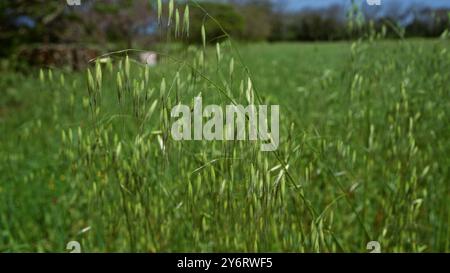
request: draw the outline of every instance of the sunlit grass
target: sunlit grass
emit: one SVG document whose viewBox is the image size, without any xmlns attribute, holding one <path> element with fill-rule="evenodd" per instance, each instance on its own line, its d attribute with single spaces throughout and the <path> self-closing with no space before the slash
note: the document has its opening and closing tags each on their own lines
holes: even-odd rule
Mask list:
<svg viewBox="0 0 450 273">
<path fill-rule="evenodd" d="M 314 44 L 259 44 L 238 46 L 242 59 L 224 43 L 218 55 L 215 48 L 208 49 L 204 56 L 202 46 L 164 57 L 157 68 L 146 68 L 132 61 L 132 51 L 128 62 L 122 55 L 115 55 L 111 64 L 90 66 L 90 81 L 86 73 L 65 73 L 59 70 L 44 70 L 28 76 L 6 72 L 0 79 L 0 251 L 65 251 L 65 245 L 72 240 L 80 241 L 83 251 L 268 251 L 311 252 L 364 251 L 368 241 L 380 241 L 383 252 L 422 251 L 449 251 L 449 114 L 450 58 L 449 47 L 442 41 L 411 41 Z M 262 103 L 281 105 L 280 146 L 276 153 L 261 152 L 257 142 L 175 142 L 170 135 L 170 109 L 179 103 L 190 105 L 199 93 L 207 104 L 229 105 L 232 100 L 245 105 L 249 76 Z M 243 65 L 247 65 L 251 74 L 247 74 Z"/>
</svg>

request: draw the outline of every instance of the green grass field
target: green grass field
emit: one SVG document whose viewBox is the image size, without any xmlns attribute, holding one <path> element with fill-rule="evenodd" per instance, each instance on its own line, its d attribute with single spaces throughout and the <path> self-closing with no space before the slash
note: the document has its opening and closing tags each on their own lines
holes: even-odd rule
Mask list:
<svg viewBox="0 0 450 273">
<path fill-rule="evenodd" d="M 201 49 L 193 48 L 172 53 L 173 58 L 163 58 L 161 65 L 147 69 L 131 61 L 130 69 L 123 58 L 114 55 L 114 62 L 101 66 L 101 73 L 92 65 L 92 82 L 88 83 L 86 73 L 44 69 L 26 75 L 3 70 L 0 76 L 0 252 L 65 252 L 68 241 L 80 241 L 83 252 L 175 252 L 236 251 L 269 252 L 368 252 L 366 246 L 369 241 L 380 241 L 382 252 L 450 252 L 450 121 L 450 44 L 443 40 L 407 40 L 345 43 L 257 44 L 238 46 L 240 56 L 224 43 L 218 59 L 214 48 L 209 49 L 202 62 Z M 190 105 L 194 97 L 201 93 L 205 104 L 231 104 L 227 96 L 244 105 L 249 75 L 253 84 L 251 91 L 264 104 L 280 104 L 280 146 L 276 152 L 261 152 L 259 143 L 247 141 L 174 141 L 170 135 L 170 109 L 179 102 Z M 230 74 L 230 63 L 233 56 L 235 65 Z"/>
</svg>

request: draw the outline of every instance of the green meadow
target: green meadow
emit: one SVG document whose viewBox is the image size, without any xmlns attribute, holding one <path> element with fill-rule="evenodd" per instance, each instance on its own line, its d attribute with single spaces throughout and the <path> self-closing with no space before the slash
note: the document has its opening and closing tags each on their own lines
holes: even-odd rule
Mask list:
<svg viewBox="0 0 450 273">
<path fill-rule="evenodd" d="M 221 44 L 219 50 L 214 47 L 162 48 L 157 67 L 147 67 L 135 61 L 137 53 L 132 51 L 111 54 L 105 63 L 93 62 L 87 71 L 74 72 L 62 69 L 38 69 L 20 73 L 4 69 L 0 74 L 0 252 L 65 252 L 68 241 L 79 241 L 83 252 L 366 252 L 369 241 L 379 241 L 382 252 L 450 252 L 450 45 L 447 40 L 412 40 L 389 41 L 373 40 L 335 43 Z M 174 141 L 171 135 L 171 109 L 179 103 L 191 105 L 196 96 L 202 96 L 204 104 L 229 105 L 235 103 L 246 105 L 250 103 L 280 106 L 280 145 L 275 152 L 261 152 L 259 141 Z"/>
</svg>

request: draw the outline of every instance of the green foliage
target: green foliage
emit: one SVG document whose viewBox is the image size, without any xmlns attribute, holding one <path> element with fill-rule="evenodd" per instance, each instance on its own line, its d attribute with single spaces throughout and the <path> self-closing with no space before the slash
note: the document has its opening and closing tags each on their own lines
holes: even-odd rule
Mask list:
<svg viewBox="0 0 450 273">
<path fill-rule="evenodd" d="M 201 9 L 197 4 L 192 2 L 189 5 L 191 9 L 190 20 L 190 35 L 187 41 L 191 43 L 200 43 L 202 40 L 202 35 L 201 30 L 203 24 L 205 27 L 207 41 L 205 42 L 214 44 L 225 39 L 224 34 L 224 30 L 233 37 L 241 37 L 244 29 L 244 19 L 233 6 L 229 4 L 210 2 L 205 2 L 201 1 Z M 211 17 L 221 24 L 224 29 L 222 30 Z"/>
<path fill-rule="evenodd" d="M 253 45 L 238 47 L 252 74 L 251 83 L 265 104 L 278 104 L 281 108 L 280 147 L 276 153 L 261 153 L 257 143 L 247 141 L 235 142 L 208 141 L 176 142 L 170 137 L 170 109 L 179 102 L 190 105 L 194 96 L 202 94 L 205 104 L 231 105 L 224 93 L 245 106 L 249 80 L 238 58 L 223 43 L 219 53 L 208 49 L 202 62 L 198 61 L 202 48 L 195 47 L 155 68 L 145 68 L 127 58 L 108 68 L 93 64 L 88 74 L 64 74 L 60 71 L 38 70 L 34 77 L 5 72 L 0 79 L 0 201 L 0 251 L 65 251 L 65 245 L 72 240 L 79 240 L 83 251 L 136 251 L 143 252 L 166 251 L 336 252 L 347 251 L 364 252 L 368 241 L 379 240 L 383 252 L 430 252 L 449 251 L 449 158 L 448 119 L 450 106 L 447 99 L 450 77 L 441 71 L 450 69 L 450 47 L 445 41 L 420 41 L 384 42 L 376 40 L 364 43 L 291 44 Z M 210 80 L 199 77 L 198 70 Z"/>
<path fill-rule="evenodd" d="M 65 6 L 65 2 L 55 1 L 46 1 L 42 0 L 30 1 L 19 0 L 15 1 L 1 1 L 0 6 L 0 36 L 0 58 L 11 54 L 21 46 L 27 44 L 47 41 L 52 43 L 57 38 L 59 33 L 63 31 L 65 26 L 69 22 L 77 19 L 73 16 L 62 16 Z M 17 26 L 16 20 L 19 18 L 27 18 L 32 25 L 23 25 Z"/>
<path fill-rule="evenodd" d="M 255 1 L 248 1 L 244 4 L 238 5 L 237 9 L 244 19 L 244 29 L 242 33 L 241 39 L 248 41 L 267 41 L 271 35 L 273 31 L 273 21 L 278 15 L 274 13 L 272 5 L 270 1 L 264 0 L 257 0 Z"/>
</svg>

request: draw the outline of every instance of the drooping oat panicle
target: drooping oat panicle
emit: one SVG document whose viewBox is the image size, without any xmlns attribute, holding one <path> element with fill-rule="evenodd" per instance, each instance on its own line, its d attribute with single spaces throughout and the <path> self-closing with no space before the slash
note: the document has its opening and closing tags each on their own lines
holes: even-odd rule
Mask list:
<svg viewBox="0 0 450 273">
<path fill-rule="evenodd" d="M 244 92 L 244 82 L 242 79 L 240 82 L 239 92 L 240 90 L 240 96 L 243 96 Z"/>
<path fill-rule="evenodd" d="M 50 82 L 53 82 L 53 73 L 51 69 L 49 69 L 48 72 L 48 77 Z"/>
<path fill-rule="evenodd" d="M 222 58 L 221 49 L 221 47 L 219 43 L 216 43 L 216 54 L 217 62 L 220 63 Z"/>
<path fill-rule="evenodd" d="M 168 26 L 172 25 L 171 24 L 174 12 L 174 0 L 170 0 L 169 3 L 169 11 L 168 22 Z"/>
<path fill-rule="evenodd" d="M 62 130 L 61 135 L 62 142 L 63 144 L 67 141 L 67 137 L 65 132 L 66 131 Z"/>
<path fill-rule="evenodd" d="M 125 80 L 128 81 L 130 80 L 130 62 L 129 57 L 130 56 L 126 55 L 125 62 Z"/>
<path fill-rule="evenodd" d="M 41 83 L 41 84 L 45 82 L 45 75 L 43 69 L 40 69 L 39 74 L 39 79 Z"/>
<path fill-rule="evenodd" d="M 145 83 L 148 87 L 149 81 L 149 77 L 150 69 L 148 65 L 146 67 L 145 65 L 144 76 Z"/>
<path fill-rule="evenodd" d="M 149 120 L 152 116 L 156 108 L 158 100 L 156 99 L 149 108 L 149 109 L 146 114 L 145 119 L 145 120 Z"/>
<path fill-rule="evenodd" d="M 231 76 L 234 72 L 234 67 L 235 63 L 234 62 L 234 58 L 231 58 L 229 68 L 230 74 Z"/>
<path fill-rule="evenodd" d="M 162 99 L 163 97 L 166 92 L 166 81 L 164 77 L 161 82 L 160 89 L 160 95 Z"/>
<path fill-rule="evenodd" d="M 77 132 L 78 136 L 78 139 L 82 139 L 83 138 L 83 134 L 82 129 L 79 125 Z"/>
<path fill-rule="evenodd" d="M 247 90 L 247 97 L 249 104 L 253 105 L 254 103 L 254 92 L 252 80 L 249 78 L 248 77 Z"/>
<path fill-rule="evenodd" d="M 202 43 L 204 48 L 206 48 L 206 31 L 205 26 L 203 23 L 201 29 Z"/>
<path fill-rule="evenodd" d="M 205 62 L 204 52 L 202 51 L 200 52 L 199 53 L 199 58 L 198 56 L 199 66 L 202 67 L 203 67 Z"/>
<path fill-rule="evenodd" d="M 121 142 L 119 142 L 116 148 L 115 154 L 116 158 L 120 158 L 121 153 L 122 149 L 122 145 Z"/>
<path fill-rule="evenodd" d="M 161 25 L 162 21 L 162 0 L 157 0 L 157 12 L 158 20 L 158 24 Z"/>
<path fill-rule="evenodd" d="M 60 83 L 63 88 L 65 85 L 65 79 L 64 74 L 61 74 L 60 77 Z"/>
<path fill-rule="evenodd" d="M 117 95 L 119 103 L 121 102 L 123 86 L 123 82 L 122 80 L 121 73 L 119 72 L 117 72 L 116 80 L 117 84 Z"/>
<path fill-rule="evenodd" d="M 189 5 L 186 4 L 185 11 L 184 9 L 183 24 L 183 32 L 185 33 L 187 37 L 189 37 L 190 21 L 190 17 L 189 13 L 190 13 L 189 9 Z"/>
<path fill-rule="evenodd" d="M 96 61 L 95 69 L 96 71 L 96 83 L 97 91 L 101 91 L 100 90 L 102 86 L 102 72 L 101 65 L 99 61 Z"/>
<path fill-rule="evenodd" d="M 180 24 L 180 15 L 179 10 L 180 9 L 176 8 L 175 13 L 175 37 L 178 37 L 179 36 Z"/>
</svg>

